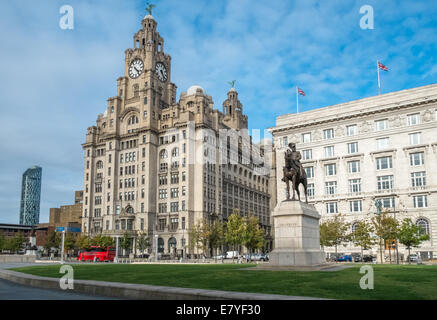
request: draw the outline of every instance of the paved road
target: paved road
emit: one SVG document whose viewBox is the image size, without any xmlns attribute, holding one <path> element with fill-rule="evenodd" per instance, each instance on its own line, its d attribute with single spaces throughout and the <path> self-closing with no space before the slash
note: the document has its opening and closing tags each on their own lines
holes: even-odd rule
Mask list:
<svg viewBox="0 0 437 320">
<path fill-rule="evenodd" d="M 113 298 L 109 297 L 86 295 L 87 294 L 76 293 L 66 290 L 56 290 L 35 288 L 0 279 L 0 300 L 104 300 L 116 300 Z M 9 263 L 11 264 L 0 264 L 0 269 L 4 269 L 34 265 L 42 265 L 40 264 Z"/>
</svg>

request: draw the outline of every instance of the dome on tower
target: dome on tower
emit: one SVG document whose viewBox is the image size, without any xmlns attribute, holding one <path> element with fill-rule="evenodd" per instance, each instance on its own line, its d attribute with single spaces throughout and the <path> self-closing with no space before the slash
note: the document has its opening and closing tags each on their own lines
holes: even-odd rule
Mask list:
<svg viewBox="0 0 437 320">
<path fill-rule="evenodd" d="M 149 14 L 145 16 L 144 19 L 150 19 L 155 20 L 153 16 Z"/>
<path fill-rule="evenodd" d="M 204 89 L 201 87 L 197 85 L 195 85 L 191 86 L 187 91 L 187 95 L 189 95 L 187 96 L 194 95 L 200 91 L 200 92 L 203 96 L 205 93 Z"/>
</svg>

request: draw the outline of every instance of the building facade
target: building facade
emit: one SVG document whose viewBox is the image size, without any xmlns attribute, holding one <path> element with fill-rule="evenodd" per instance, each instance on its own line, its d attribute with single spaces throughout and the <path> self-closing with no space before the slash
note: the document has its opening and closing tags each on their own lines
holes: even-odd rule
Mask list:
<svg viewBox="0 0 437 320">
<path fill-rule="evenodd" d="M 39 223 L 40 207 L 41 185 L 42 172 L 42 168 L 38 166 L 34 166 L 34 167 L 27 169 L 24 173 L 22 177 L 22 186 L 21 193 L 20 212 L 19 221 L 20 225 L 35 225 Z"/>
<path fill-rule="evenodd" d="M 83 191 L 82 190 L 78 191 L 75 191 L 75 199 L 74 204 L 70 205 L 64 205 L 59 208 L 50 208 L 49 226 L 56 230 L 56 228 L 60 227 L 64 227 L 66 231 L 73 230 L 77 232 L 81 229 L 82 224 L 81 222 L 82 218 L 83 206 Z"/>
<path fill-rule="evenodd" d="M 253 143 L 247 129 L 248 119 L 243 113 L 243 107 L 234 88 L 229 91 L 227 100 L 223 102 L 223 112 L 213 108 L 213 99 L 199 86 L 192 86 L 176 100 L 176 85 L 171 82 L 171 57 L 164 50 L 164 40 L 156 30 L 158 22 L 149 14 L 141 22 L 142 28 L 134 35 L 133 48 L 125 50 L 125 74 L 117 80 L 117 96 L 108 99 L 106 111 L 98 116 L 96 126 L 89 127 L 84 145 L 84 197 L 82 221 L 82 231 L 90 235 L 101 234 L 117 237 L 128 233 L 133 240 L 134 252 L 138 235 L 144 232 L 152 241 L 152 250 L 158 249 L 160 253 L 173 254 L 194 253 L 188 248 L 190 229 L 201 221 L 224 220 L 237 208 L 242 215 L 254 214 L 259 217 L 262 227 L 270 233 L 270 209 L 269 180 L 270 172 L 265 162 L 271 152 L 264 147 Z"/>
<path fill-rule="evenodd" d="M 281 180 L 284 163 L 284 152 L 289 142 L 294 142 L 302 155 L 302 163 L 307 173 L 309 201 L 314 204 L 324 220 L 338 213 L 344 214 L 346 219 L 354 229 L 354 223 L 363 219 L 369 219 L 376 213 L 375 200 L 381 200 L 384 209 L 400 220 L 408 217 L 430 235 L 430 240 L 425 242 L 418 248 L 414 248 L 412 252 L 419 252 L 425 259 L 437 254 L 437 123 L 436 119 L 437 103 L 437 84 L 387 94 L 295 114 L 290 114 L 277 117 L 276 126 L 270 129 L 274 137 L 278 172 L 276 180 L 278 187 L 278 201 L 285 200 L 285 186 Z M 339 252 L 349 253 L 361 250 L 350 243 L 345 247 L 339 247 Z M 406 253 L 405 248 L 399 244 L 399 252 Z M 328 252 L 334 252 L 334 248 L 324 248 Z M 374 247 L 373 254 L 378 250 Z"/>
</svg>

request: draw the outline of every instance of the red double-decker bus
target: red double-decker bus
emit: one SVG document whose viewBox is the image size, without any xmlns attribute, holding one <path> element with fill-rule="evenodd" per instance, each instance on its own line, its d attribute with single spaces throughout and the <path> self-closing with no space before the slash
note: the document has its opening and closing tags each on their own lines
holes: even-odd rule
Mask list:
<svg viewBox="0 0 437 320">
<path fill-rule="evenodd" d="M 91 247 L 79 253 L 78 260 L 83 261 L 91 261 L 100 262 L 109 261 L 113 261 L 116 253 L 115 248 L 111 247 L 104 248 L 97 246 L 91 246 Z"/>
</svg>

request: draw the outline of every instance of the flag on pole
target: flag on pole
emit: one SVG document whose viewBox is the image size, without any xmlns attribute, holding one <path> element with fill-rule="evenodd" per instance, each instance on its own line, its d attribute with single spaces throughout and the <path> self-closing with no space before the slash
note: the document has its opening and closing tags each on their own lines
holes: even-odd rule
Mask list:
<svg viewBox="0 0 437 320">
<path fill-rule="evenodd" d="M 388 71 L 388 68 L 384 65 L 378 61 L 378 68 L 385 71 Z"/>
<path fill-rule="evenodd" d="M 302 95 L 303 96 L 305 96 L 305 92 L 298 87 L 297 86 L 298 92 L 298 93 Z"/>
</svg>

